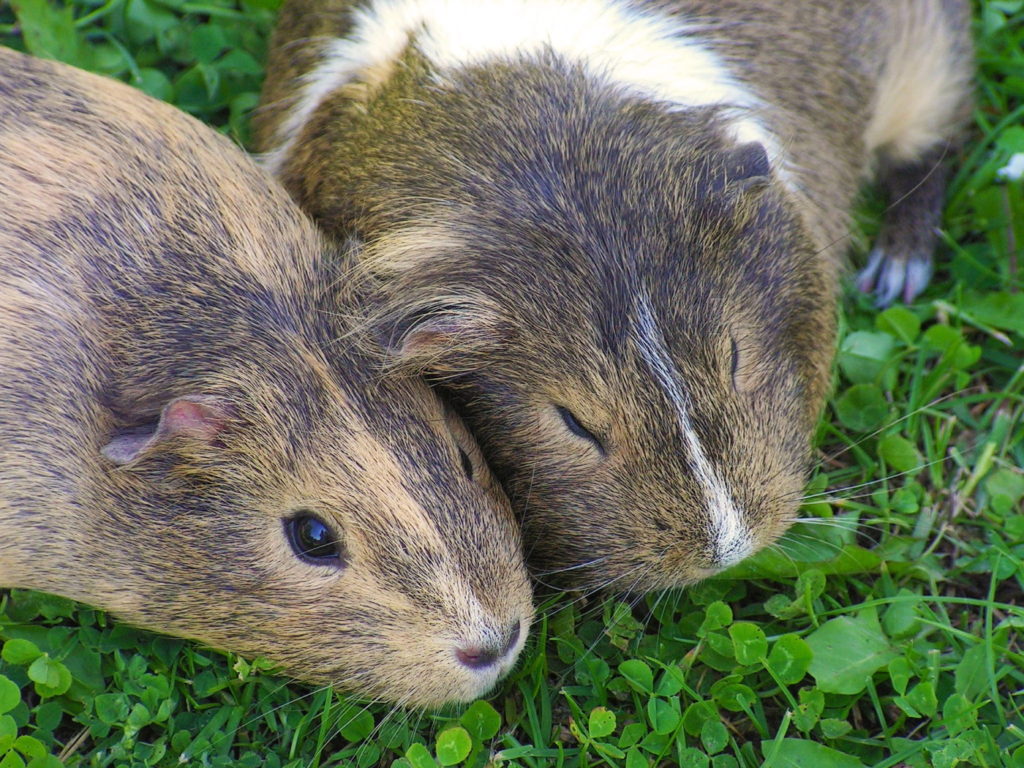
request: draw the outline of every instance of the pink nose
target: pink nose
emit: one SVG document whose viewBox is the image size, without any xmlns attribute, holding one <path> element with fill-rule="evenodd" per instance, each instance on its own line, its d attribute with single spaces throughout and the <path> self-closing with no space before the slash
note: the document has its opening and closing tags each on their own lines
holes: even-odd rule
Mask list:
<svg viewBox="0 0 1024 768">
<path fill-rule="evenodd" d="M 517 621 L 507 632 L 504 642 L 497 644 L 485 646 L 469 646 L 456 649 L 455 654 L 460 663 L 472 669 L 481 669 L 491 666 L 508 654 L 515 645 L 519 637 L 521 623 Z"/>
</svg>

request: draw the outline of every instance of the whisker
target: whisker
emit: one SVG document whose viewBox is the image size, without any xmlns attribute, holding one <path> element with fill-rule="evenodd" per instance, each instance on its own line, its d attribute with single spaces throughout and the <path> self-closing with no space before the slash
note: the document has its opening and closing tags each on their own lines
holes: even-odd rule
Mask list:
<svg viewBox="0 0 1024 768">
<path fill-rule="evenodd" d="M 538 577 L 551 575 L 568 572 L 588 567 L 599 564 L 609 559 L 610 555 L 606 555 L 590 560 L 564 567 L 535 572 L 531 574 L 534 578 L 539 580 Z M 544 586 L 551 586 L 546 584 Z"/>
</svg>

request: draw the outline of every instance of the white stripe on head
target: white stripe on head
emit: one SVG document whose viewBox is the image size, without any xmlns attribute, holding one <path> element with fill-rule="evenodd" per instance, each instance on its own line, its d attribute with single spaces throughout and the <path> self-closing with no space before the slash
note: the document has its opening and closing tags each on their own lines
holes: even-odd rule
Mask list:
<svg viewBox="0 0 1024 768">
<path fill-rule="evenodd" d="M 703 489 L 712 524 L 716 564 L 724 567 L 736 563 L 752 553 L 751 534 L 723 480 L 706 456 L 689 416 L 689 399 L 679 382 L 681 377 L 669 353 L 662 333 L 653 314 L 648 297 L 642 294 L 637 303 L 635 333 L 638 349 L 667 398 L 674 406 L 679 427 L 684 439 L 694 476 Z"/>
<path fill-rule="evenodd" d="M 431 62 L 443 80 L 444 71 L 519 56 L 537 55 L 550 50 L 572 62 L 583 64 L 592 75 L 644 97 L 684 108 L 720 105 L 730 109 L 728 128 L 736 142 L 756 141 L 764 145 L 782 181 L 789 182 L 780 142 L 755 116 L 764 104 L 735 78 L 716 54 L 696 38 L 701 26 L 661 12 L 632 8 L 622 0 L 378 0 L 354 11 L 350 36 L 325 42 L 320 64 L 305 76 L 296 104 L 277 131 L 281 146 L 264 157 L 264 164 L 274 172 L 318 104 L 330 93 L 364 73 L 380 71 L 397 58 L 415 33 L 417 50 Z"/>
</svg>

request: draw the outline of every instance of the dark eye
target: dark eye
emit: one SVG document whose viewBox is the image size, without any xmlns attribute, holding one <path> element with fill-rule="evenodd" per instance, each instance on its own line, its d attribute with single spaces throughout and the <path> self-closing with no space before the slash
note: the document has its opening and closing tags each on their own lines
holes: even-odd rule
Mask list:
<svg viewBox="0 0 1024 768">
<path fill-rule="evenodd" d="M 341 544 L 331 528 L 318 517 L 308 511 L 302 511 L 293 517 L 285 520 L 285 531 L 290 544 L 297 557 L 305 562 L 315 565 L 341 567 L 345 565 Z"/>
<path fill-rule="evenodd" d="M 736 379 L 739 362 L 739 350 L 735 339 L 731 339 L 731 377 L 735 388 L 737 384 Z"/>
<path fill-rule="evenodd" d="M 459 448 L 458 450 L 462 466 L 467 478 L 472 480 L 474 475 L 472 462 L 469 456 L 463 449 Z"/>
<path fill-rule="evenodd" d="M 580 423 L 573 413 L 566 408 L 561 406 L 557 406 L 557 410 L 570 432 L 579 437 L 589 441 L 595 446 L 603 456 L 605 453 L 605 449 L 600 440 L 592 433 L 580 424 Z"/>
</svg>

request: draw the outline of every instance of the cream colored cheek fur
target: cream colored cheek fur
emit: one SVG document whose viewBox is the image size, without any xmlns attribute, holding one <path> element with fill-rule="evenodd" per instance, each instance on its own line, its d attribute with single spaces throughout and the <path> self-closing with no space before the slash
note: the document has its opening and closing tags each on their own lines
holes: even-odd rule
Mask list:
<svg viewBox="0 0 1024 768">
<path fill-rule="evenodd" d="M 302 127 L 325 97 L 348 82 L 365 78 L 368 73 L 386 71 L 415 33 L 417 49 L 436 69 L 442 82 L 444 71 L 518 55 L 539 54 L 549 49 L 569 60 L 585 64 L 593 75 L 649 98 L 687 108 L 722 104 L 734 110 L 729 126 L 736 142 L 756 141 L 765 146 L 783 182 L 787 181 L 783 154 L 775 137 L 753 115 L 763 106 L 754 95 L 737 83 L 715 55 L 693 39 L 680 36 L 700 29 L 666 15 L 632 9 L 611 0 L 491 0 L 381 0 L 354 12 L 354 27 L 348 38 L 330 40 L 325 44 L 321 64 L 303 78 L 305 83 L 296 105 L 277 132 L 281 146 L 264 156 L 263 163 L 271 172 L 278 172 Z"/>
</svg>

